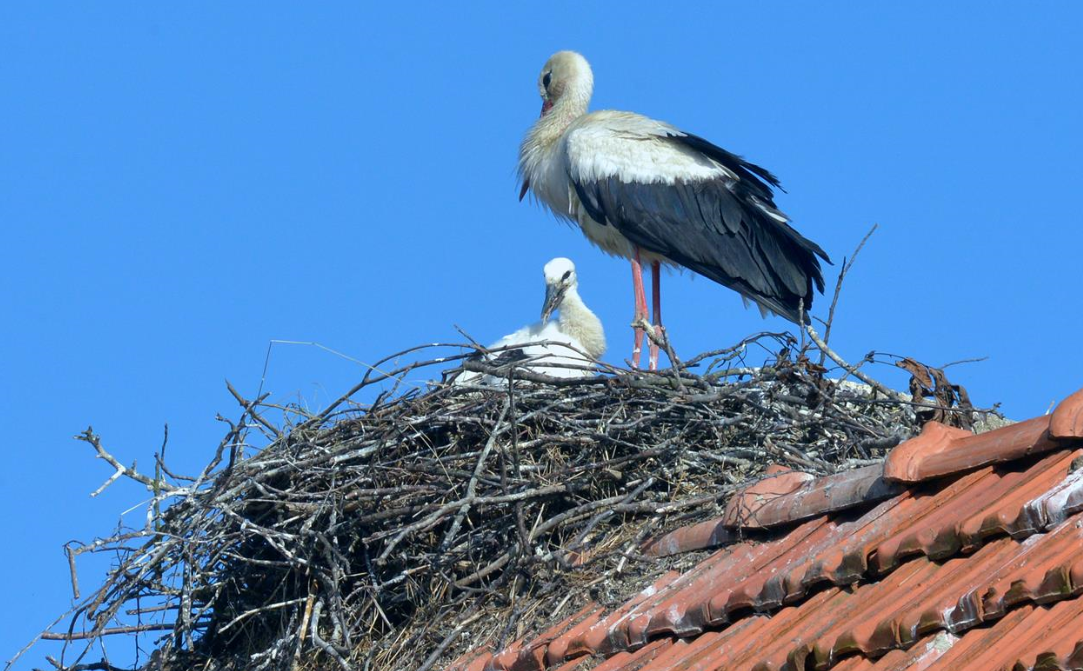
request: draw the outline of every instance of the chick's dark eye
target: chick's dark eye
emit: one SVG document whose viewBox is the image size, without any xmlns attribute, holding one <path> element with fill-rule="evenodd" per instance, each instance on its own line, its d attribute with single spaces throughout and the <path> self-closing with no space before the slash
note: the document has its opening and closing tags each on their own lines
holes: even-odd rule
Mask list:
<svg viewBox="0 0 1083 671">
<path fill-rule="evenodd" d="M 544 76 L 542 82 L 545 89 L 549 88 L 551 81 L 551 72 L 547 72 Z"/>
<path fill-rule="evenodd" d="M 563 280 L 567 280 L 570 276 L 571 275 L 571 271 L 569 270 L 564 273 L 562 278 Z"/>
</svg>

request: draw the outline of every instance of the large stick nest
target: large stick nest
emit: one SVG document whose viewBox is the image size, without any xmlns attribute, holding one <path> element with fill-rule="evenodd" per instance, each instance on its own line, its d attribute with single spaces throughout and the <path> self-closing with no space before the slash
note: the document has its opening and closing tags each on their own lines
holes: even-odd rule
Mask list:
<svg viewBox="0 0 1083 671">
<path fill-rule="evenodd" d="M 90 429 L 81 436 L 122 475 L 142 482 L 153 492 L 145 528 L 125 530 L 86 545 L 68 547 L 72 562 L 83 552 L 114 552 L 117 562 L 102 585 L 68 614 L 66 627 L 43 636 L 64 641 L 64 655 L 49 659 L 57 669 L 113 669 L 109 661 L 86 663 L 94 644 L 116 635 L 150 644 L 155 654 L 138 658 L 135 665 L 156 668 L 249 669 L 335 668 L 388 670 L 440 668 L 468 647 L 508 643 L 591 599 L 616 602 L 671 565 L 639 553 L 646 538 L 715 515 L 738 485 L 757 477 L 772 461 L 818 475 L 868 463 L 914 432 L 923 414 L 967 426 L 979 412 L 933 395 L 919 403 L 877 386 L 828 379 L 810 347 L 801 348 L 789 334 L 760 334 L 728 350 L 708 353 L 672 370 L 648 373 L 614 369 L 593 379 L 546 381 L 521 369 L 495 370 L 476 360 L 469 367 L 509 377 L 508 382 L 486 390 L 435 384 L 428 390 L 403 391 L 389 383 L 448 359 L 415 363 L 387 374 L 373 374 L 318 416 L 237 397 L 244 411 L 197 478 L 174 476 L 160 459 L 154 478 L 118 464 Z M 385 391 L 366 406 L 350 400 L 380 382 Z M 280 426 L 269 420 L 272 410 L 286 418 Z"/>
</svg>

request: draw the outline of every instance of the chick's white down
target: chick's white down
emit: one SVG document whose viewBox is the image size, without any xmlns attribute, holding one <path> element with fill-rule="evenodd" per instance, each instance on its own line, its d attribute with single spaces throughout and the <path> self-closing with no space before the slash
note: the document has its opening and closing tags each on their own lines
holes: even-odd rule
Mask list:
<svg viewBox="0 0 1083 671">
<path fill-rule="evenodd" d="M 496 365 L 505 360 L 517 359 L 521 365 L 537 373 L 564 378 L 588 376 L 594 374 L 593 363 L 599 359 L 606 350 L 604 330 L 600 320 L 584 303 L 578 292 L 578 281 L 574 264 L 567 258 L 555 258 L 544 266 L 546 296 L 542 311 L 542 319 L 505 336 L 487 347 L 491 352 L 485 358 Z M 502 382 L 500 378 L 468 372 L 456 377 L 455 384 L 473 383 L 494 384 Z M 559 312 L 555 319 L 550 318 L 553 312 Z"/>
</svg>

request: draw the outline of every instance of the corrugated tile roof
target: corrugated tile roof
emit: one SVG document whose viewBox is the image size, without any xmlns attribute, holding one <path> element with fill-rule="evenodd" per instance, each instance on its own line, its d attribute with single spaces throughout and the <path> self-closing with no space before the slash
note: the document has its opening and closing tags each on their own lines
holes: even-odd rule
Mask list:
<svg viewBox="0 0 1083 671">
<path fill-rule="evenodd" d="M 1083 467 L 1083 394 L 1081 390 L 1061 403 L 1052 414 L 976 436 L 931 423 L 919 436 L 896 447 L 883 464 L 817 479 L 793 472 L 776 473 L 732 498 L 722 518 L 673 532 L 647 545 L 646 552 L 659 556 L 720 545 L 719 549 L 685 574 L 668 574 L 610 613 L 592 604 L 530 640 L 517 641 L 501 651 L 473 651 L 448 668 L 454 671 L 532 671 L 592 668 L 598 671 L 661 671 L 671 669 L 746 669 L 757 671 L 824 669 L 851 671 L 870 669 L 1083 669 Z M 741 529 L 762 529 L 755 540 L 741 540 Z"/>
</svg>

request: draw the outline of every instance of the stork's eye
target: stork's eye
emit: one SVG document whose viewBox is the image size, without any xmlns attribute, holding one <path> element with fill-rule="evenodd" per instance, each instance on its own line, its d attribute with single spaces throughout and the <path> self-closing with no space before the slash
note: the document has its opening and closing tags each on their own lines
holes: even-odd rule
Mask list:
<svg viewBox="0 0 1083 671">
<path fill-rule="evenodd" d="M 542 81 L 544 89 L 548 90 L 551 82 L 551 72 L 547 72 L 544 76 Z"/>
<path fill-rule="evenodd" d="M 568 280 L 571 274 L 571 270 L 567 271 L 563 274 L 562 280 Z"/>
</svg>

